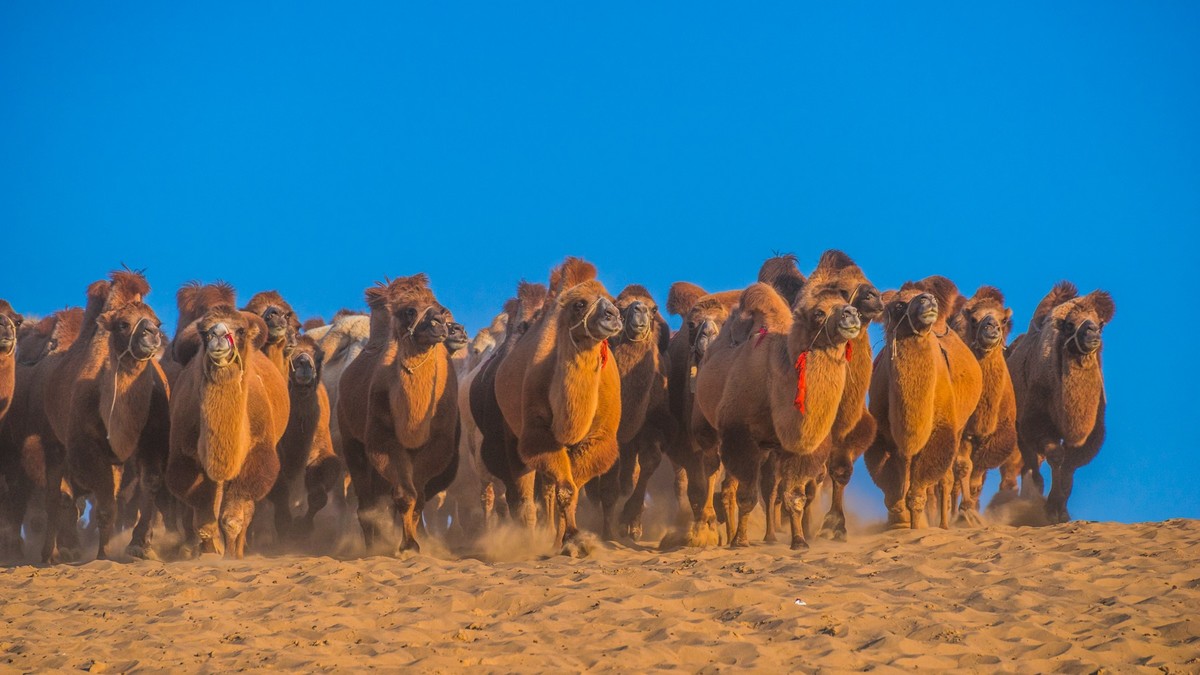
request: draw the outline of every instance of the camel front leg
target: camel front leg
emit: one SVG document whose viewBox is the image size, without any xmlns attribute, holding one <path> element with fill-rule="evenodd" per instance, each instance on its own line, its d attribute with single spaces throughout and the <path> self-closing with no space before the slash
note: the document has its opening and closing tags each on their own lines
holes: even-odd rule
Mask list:
<svg viewBox="0 0 1200 675">
<path fill-rule="evenodd" d="M 143 458 L 138 461 L 139 480 L 138 501 L 139 518 L 133 530 L 130 543 L 126 548 L 126 554 L 134 558 L 155 560 L 159 558 L 152 548 L 152 530 L 154 521 L 159 512 L 159 504 L 162 499 L 160 492 L 165 490 L 162 474 L 159 467 L 153 466 L 149 460 Z"/>
<path fill-rule="evenodd" d="M 637 480 L 629 497 L 626 501 L 622 510 L 621 521 L 623 533 L 636 542 L 641 538 L 643 533 L 642 520 L 646 495 L 651 477 L 660 465 L 662 460 L 662 453 L 657 443 L 652 441 L 644 440 L 639 443 L 637 458 L 638 464 Z"/>
</svg>

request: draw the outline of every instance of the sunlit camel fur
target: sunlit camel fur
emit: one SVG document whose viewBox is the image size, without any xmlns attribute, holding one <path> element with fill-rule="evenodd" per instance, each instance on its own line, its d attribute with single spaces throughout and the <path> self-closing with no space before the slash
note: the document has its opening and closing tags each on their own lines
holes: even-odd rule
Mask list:
<svg viewBox="0 0 1200 675">
<path fill-rule="evenodd" d="M 1024 461 L 1024 474 L 1040 491 L 1044 488 L 1039 466 L 1043 458 L 1051 465 L 1052 483 L 1045 507 L 1050 523 L 1070 521 L 1067 505 L 1073 486 L 1075 470 L 1091 462 L 1104 442 L 1106 401 L 1102 368 L 1102 332 L 1115 314 L 1115 303 L 1107 292 L 1099 289 L 1081 297 L 1073 284 L 1061 281 L 1040 303 L 1030 324 L 1029 332 L 1019 338 L 1010 352 L 1008 362 L 1018 405 L 1017 423 L 1019 448 Z"/>
</svg>

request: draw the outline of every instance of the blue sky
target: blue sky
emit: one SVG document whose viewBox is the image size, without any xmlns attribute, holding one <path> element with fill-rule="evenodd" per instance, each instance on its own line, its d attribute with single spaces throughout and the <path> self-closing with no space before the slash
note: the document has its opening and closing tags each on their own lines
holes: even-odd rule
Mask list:
<svg viewBox="0 0 1200 675">
<path fill-rule="evenodd" d="M 520 278 L 540 279 L 567 253 L 592 259 L 611 290 L 643 282 L 664 301 L 669 283 L 686 278 L 713 290 L 744 286 L 772 251 L 795 251 L 807 270 L 826 247 L 849 251 L 881 289 L 940 272 L 969 292 L 984 282 L 1004 289 L 1022 327 L 1039 298 L 1060 277 L 1113 292 L 1119 309 L 1105 336 L 1110 438 L 1097 460 L 1080 472 L 1071 506 L 1075 518 L 1134 520 L 1200 516 L 1198 448 L 1186 422 L 1195 414 L 1197 365 L 1175 323 L 1188 315 L 1200 212 L 1200 8 L 1195 3 L 959 3 L 730 6 L 712 3 L 583 6 L 273 3 L 205 5 L 5 3 L 0 10 L 0 221 L 3 232 L 0 296 L 30 315 L 81 302 L 85 285 L 121 263 L 147 270 L 158 314 L 173 325 L 173 292 L 185 279 L 228 279 L 247 297 L 258 289 L 277 288 L 305 315 L 361 306 L 361 289 L 384 276 L 427 271 L 440 298 L 472 331 L 487 322 Z M 864 471 L 853 486 L 869 503 L 880 501 Z"/>
</svg>

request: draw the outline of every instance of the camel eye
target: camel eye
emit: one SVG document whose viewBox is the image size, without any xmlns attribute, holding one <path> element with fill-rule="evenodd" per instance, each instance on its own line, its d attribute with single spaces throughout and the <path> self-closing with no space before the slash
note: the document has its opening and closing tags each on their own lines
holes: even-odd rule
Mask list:
<svg viewBox="0 0 1200 675">
<path fill-rule="evenodd" d="M 579 310 L 580 310 L 586 307 L 586 301 L 585 301 L 581 299 L 575 302 L 574 307 Z"/>
<path fill-rule="evenodd" d="M 123 332 L 129 330 L 130 324 L 126 321 L 121 321 L 118 325 L 118 330 Z"/>
<path fill-rule="evenodd" d="M 817 310 L 814 314 L 814 319 L 817 321 L 824 321 L 827 315 L 823 310 Z"/>
</svg>

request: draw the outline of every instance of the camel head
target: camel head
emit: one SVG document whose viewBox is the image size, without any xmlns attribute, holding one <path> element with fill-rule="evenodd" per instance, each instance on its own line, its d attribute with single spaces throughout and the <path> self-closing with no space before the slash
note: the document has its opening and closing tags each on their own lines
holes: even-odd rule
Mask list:
<svg viewBox="0 0 1200 675">
<path fill-rule="evenodd" d="M 989 286 L 981 286 L 976 292 L 951 319 L 951 326 L 980 358 L 996 348 L 1003 346 L 1012 327 L 1012 309 L 1005 307 L 1004 295 L 996 288 Z"/>
<path fill-rule="evenodd" d="M 1073 298 L 1054 308 L 1050 315 L 1051 327 L 1057 332 L 1056 339 L 1059 350 L 1066 356 L 1078 358 L 1090 356 L 1098 353 L 1102 346 L 1102 333 L 1104 328 L 1112 319 L 1115 312 L 1115 304 L 1110 294 L 1102 290 L 1097 290 L 1087 295 Z"/>
<path fill-rule="evenodd" d="M 857 337 L 861 330 L 863 323 L 859 312 L 838 289 L 827 289 L 815 295 L 802 294 L 792 312 L 792 331 L 797 347 L 801 351 L 839 346 Z"/>
<path fill-rule="evenodd" d="M 19 327 L 18 335 L 17 356 L 18 362 L 24 365 L 33 365 L 52 352 L 57 345 L 54 339 L 54 333 L 58 320 L 57 313 L 37 321 L 26 322 Z"/>
<path fill-rule="evenodd" d="M 210 381 L 216 381 L 218 377 L 242 377 L 247 368 L 246 355 L 266 344 L 267 330 L 266 324 L 260 316 L 250 312 L 240 311 L 229 305 L 219 305 L 208 310 L 196 323 L 196 329 L 201 338 L 201 347 L 204 357 L 203 367 Z"/>
<path fill-rule="evenodd" d="M 285 345 L 285 353 L 293 344 L 301 326 L 291 306 L 275 291 L 263 291 L 252 297 L 243 310 L 259 315 L 267 326 L 267 332 L 266 341 L 268 345 Z"/>
<path fill-rule="evenodd" d="M 922 336 L 931 332 L 941 335 L 949 329 L 947 322 L 951 315 L 962 306 L 963 300 L 953 282 L 941 275 L 932 275 L 921 280 L 905 282 L 898 291 L 889 291 L 883 295 L 882 300 L 885 307 L 885 328 L 890 338 L 900 338 L 915 335 Z"/>
<path fill-rule="evenodd" d="M 640 342 L 650 338 L 654 329 L 659 323 L 659 310 L 648 290 L 639 285 L 628 285 L 617 297 L 616 302 L 624 327 L 622 338 L 627 341 Z"/>
<path fill-rule="evenodd" d="M 468 356 L 472 363 L 478 363 L 485 356 L 495 349 L 497 342 L 490 328 L 485 328 L 480 330 L 472 340 L 469 346 L 469 352 Z"/>
<path fill-rule="evenodd" d="M 23 322 L 23 317 L 13 309 L 7 301 L 0 300 L 0 355 L 9 356 L 15 353 L 17 346 L 18 332 Z"/>
<path fill-rule="evenodd" d="M 522 280 L 518 285 L 516 296 L 506 301 L 504 308 L 504 316 L 503 325 L 505 330 L 515 336 L 523 335 L 541 316 L 549 296 L 549 291 L 545 285 Z M 495 320 L 493 326 L 497 325 Z"/>
<path fill-rule="evenodd" d="M 109 332 L 109 349 L 111 354 L 116 354 L 118 362 L 127 354 L 138 362 L 148 361 L 156 356 L 162 348 L 164 343 L 160 320 L 149 306 L 141 302 L 131 302 L 101 315 L 98 320 L 100 327 Z"/>
<path fill-rule="evenodd" d="M 838 250 L 828 250 L 821 257 L 816 268 L 810 276 L 806 288 L 815 293 L 827 288 L 837 288 L 858 311 L 862 320 L 868 323 L 879 318 L 882 314 L 884 309 L 880 293 L 850 257 Z"/>
<path fill-rule="evenodd" d="M 710 345 L 716 340 L 721 328 L 729 318 L 733 307 L 737 304 L 741 291 L 727 291 L 702 296 L 691 305 L 684 316 L 684 329 L 687 333 L 694 363 L 699 363 Z"/>
<path fill-rule="evenodd" d="M 438 303 L 428 284 L 428 277 L 422 273 L 408 277 L 401 277 L 391 281 L 386 288 L 387 308 L 392 318 L 391 324 L 395 339 L 401 342 L 410 342 L 418 346 L 426 348 L 445 342 L 449 334 L 448 324 L 453 320 L 451 313 L 444 307 Z"/>
<path fill-rule="evenodd" d="M 320 381 L 325 355 L 323 351 L 313 338 L 306 335 L 297 337 L 296 344 L 289 357 L 289 385 L 301 387 L 311 387 Z"/>
<path fill-rule="evenodd" d="M 570 287 L 556 296 L 560 310 L 559 319 L 559 329 L 566 332 L 574 343 L 588 346 L 605 340 L 621 332 L 624 326 L 617 306 L 602 284 L 594 278 Z"/>
<path fill-rule="evenodd" d="M 445 344 L 448 352 L 452 355 L 465 348 L 469 345 L 470 339 L 464 325 L 456 322 L 451 321 L 447 323 L 447 336 L 445 340 Z"/>
</svg>

